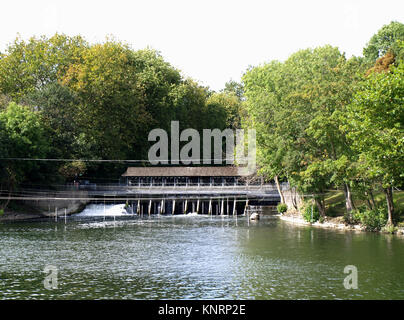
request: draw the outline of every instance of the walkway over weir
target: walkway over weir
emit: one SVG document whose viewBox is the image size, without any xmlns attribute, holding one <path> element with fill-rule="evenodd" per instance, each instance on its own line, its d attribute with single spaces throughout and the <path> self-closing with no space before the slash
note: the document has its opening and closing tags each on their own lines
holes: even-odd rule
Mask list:
<svg viewBox="0 0 404 320">
<path fill-rule="evenodd" d="M 264 183 L 264 179 L 249 176 L 246 170 L 236 167 L 129 167 L 122 176 L 126 184 L 126 194 L 135 198 L 136 210 L 142 210 L 142 199 L 148 198 L 147 212 L 151 210 L 163 213 L 167 210 L 175 214 L 176 208 L 183 213 L 187 213 L 188 209 L 195 213 L 226 214 L 237 214 L 244 211 L 249 204 L 260 205 L 276 205 L 281 200 L 276 187 L 273 183 Z M 136 203 L 136 196 L 140 199 Z M 132 210 L 135 210 L 132 202 Z"/>
<path fill-rule="evenodd" d="M 162 214 L 179 214 L 184 213 L 237 215 L 245 213 L 249 206 L 259 207 L 268 206 L 275 207 L 280 201 L 280 196 L 275 184 L 266 182 L 261 178 L 246 175 L 235 167 L 144 167 L 142 168 L 130 168 L 122 175 L 123 179 L 120 184 L 94 184 L 87 181 L 80 181 L 67 187 L 63 186 L 54 190 L 25 189 L 22 193 L 14 195 L 12 199 L 17 200 L 35 201 L 56 211 L 69 202 L 87 203 L 91 202 L 118 203 L 126 203 L 126 209 L 128 213 L 149 214 L 157 213 Z M 282 185 L 282 189 L 287 189 L 287 185 Z"/>
</svg>

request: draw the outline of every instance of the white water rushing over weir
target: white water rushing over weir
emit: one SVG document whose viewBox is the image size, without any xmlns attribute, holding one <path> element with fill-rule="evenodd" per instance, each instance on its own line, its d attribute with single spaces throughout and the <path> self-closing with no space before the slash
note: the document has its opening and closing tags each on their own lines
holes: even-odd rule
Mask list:
<svg viewBox="0 0 404 320">
<path fill-rule="evenodd" d="M 128 215 L 128 214 L 125 209 L 125 204 L 112 204 L 114 205 L 108 204 L 107 205 L 101 204 L 90 204 L 86 206 L 86 207 L 83 211 L 76 215 L 78 217 L 82 217 L 115 216 L 119 216 Z"/>
<path fill-rule="evenodd" d="M 81 212 L 75 215 L 75 217 L 107 217 L 128 216 L 136 216 L 139 214 L 133 213 L 128 213 L 125 209 L 125 204 L 88 204 L 85 209 Z M 204 216 L 203 214 L 199 214 L 196 212 L 188 212 L 190 213 L 177 215 L 178 216 Z M 157 212 L 152 212 L 155 213 Z"/>
</svg>

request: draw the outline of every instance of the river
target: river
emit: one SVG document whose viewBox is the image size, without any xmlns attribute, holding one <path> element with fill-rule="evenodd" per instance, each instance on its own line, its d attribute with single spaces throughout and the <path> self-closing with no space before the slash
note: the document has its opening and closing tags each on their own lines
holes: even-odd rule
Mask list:
<svg viewBox="0 0 404 320">
<path fill-rule="evenodd" d="M 209 216 L 161 216 L 155 215 L 139 217 L 123 213 L 123 205 L 102 205 L 88 205 L 83 212 L 72 217 L 37 221 L 5 223 L 0 224 L 0 299 L 404 299 L 404 238 L 391 235 L 349 231 L 338 231 L 293 225 L 273 217 L 266 217 L 256 222 L 248 222 L 245 217 Z M 358 273 L 358 289 L 346 289 L 343 284 L 345 276 L 344 269 L 347 265 L 356 266 Z M 53 282 L 54 288 L 45 288 L 44 279 L 51 275 L 58 282 Z M 56 268 L 54 274 L 44 272 L 45 267 L 50 265 Z"/>
</svg>

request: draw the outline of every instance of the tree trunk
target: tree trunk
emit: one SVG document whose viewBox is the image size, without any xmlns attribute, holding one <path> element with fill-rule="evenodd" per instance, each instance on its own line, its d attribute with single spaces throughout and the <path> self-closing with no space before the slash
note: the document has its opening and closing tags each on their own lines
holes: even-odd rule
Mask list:
<svg viewBox="0 0 404 320">
<path fill-rule="evenodd" d="M 346 201 L 346 209 L 349 214 L 354 208 L 355 208 L 353 202 L 352 198 L 352 194 L 350 188 L 348 184 L 344 184 L 344 193 Z"/>
<path fill-rule="evenodd" d="M 366 199 L 369 210 L 373 210 L 372 204 L 371 203 L 368 197 L 366 197 Z"/>
<path fill-rule="evenodd" d="M 374 202 L 372 205 L 371 199 L 373 198 L 370 196 L 370 192 L 366 191 L 365 190 L 365 194 L 367 203 L 369 209 L 371 210 L 375 209 L 374 204 Z"/>
<path fill-rule="evenodd" d="M 320 215 L 323 217 L 325 217 L 325 208 L 324 204 L 322 200 L 316 197 L 315 198 L 314 197 L 315 201 L 315 202 L 319 210 Z"/>
<path fill-rule="evenodd" d="M 392 219 L 394 212 L 393 193 L 392 187 L 389 187 L 384 189 L 386 196 L 387 205 L 388 213 L 388 218 L 387 225 L 392 225 L 393 223 Z"/>
<path fill-rule="evenodd" d="M 292 204 L 295 210 L 298 210 L 297 199 L 297 194 L 296 187 L 292 187 L 290 191 L 291 192 L 291 196 Z"/>
<path fill-rule="evenodd" d="M 374 198 L 373 193 L 372 191 L 369 191 L 369 193 L 371 200 L 372 205 L 375 210 L 376 207 L 376 203 Z"/>
<path fill-rule="evenodd" d="M 281 189 L 279 182 L 279 181 L 277 174 L 274 178 L 276 185 L 277 188 L 280 195 L 281 201 L 281 203 L 285 203 L 285 198 L 282 190 Z"/>
</svg>

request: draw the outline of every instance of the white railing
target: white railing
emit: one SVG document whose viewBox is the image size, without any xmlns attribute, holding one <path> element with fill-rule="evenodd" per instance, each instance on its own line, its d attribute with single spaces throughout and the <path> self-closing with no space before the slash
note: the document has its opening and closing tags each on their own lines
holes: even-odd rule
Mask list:
<svg viewBox="0 0 404 320">
<path fill-rule="evenodd" d="M 241 191 L 248 190 L 258 190 L 267 191 L 278 190 L 274 184 L 252 185 L 218 185 L 204 184 L 200 184 L 188 184 L 184 185 L 172 184 L 137 184 L 129 185 L 125 188 L 132 190 L 140 190 L 138 189 L 145 190 L 157 189 L 170 190 L 208 190 L 230 190 L 228 191 L 235 190 Z"/>
</svg>

